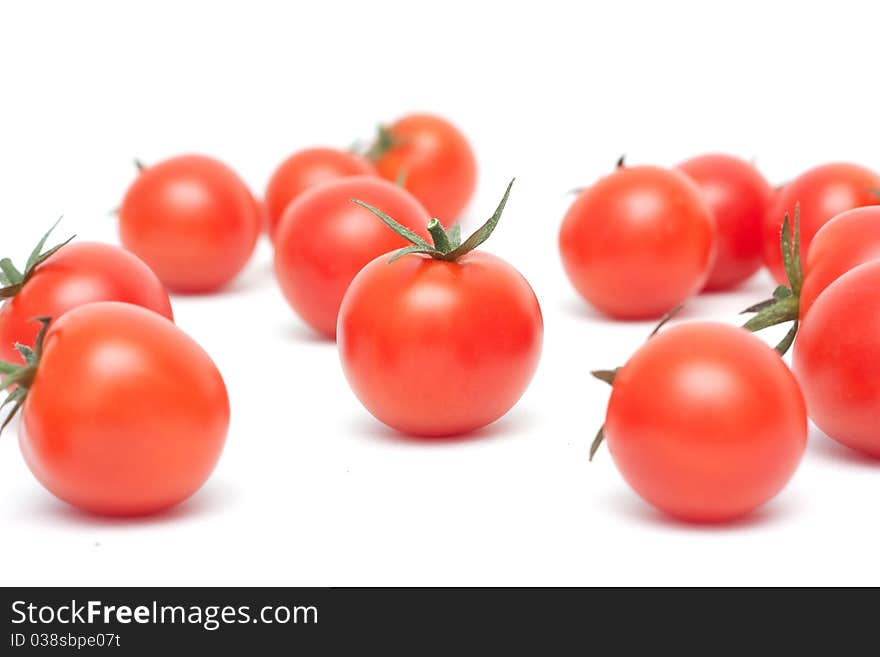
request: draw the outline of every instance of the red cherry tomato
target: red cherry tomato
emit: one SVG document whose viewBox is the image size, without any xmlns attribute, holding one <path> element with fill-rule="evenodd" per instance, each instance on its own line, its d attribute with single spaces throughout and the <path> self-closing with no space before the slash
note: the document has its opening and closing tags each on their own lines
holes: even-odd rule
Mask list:
<svg viewBox="0 0 880 657">
<path fill-rule="evenodd" d="M 603 432 L 615 463 L 626 480 L 641 497 L 663 511 L 684 520 L 701 522 L 724 521 L 746 514 L 776 496 L 794 473 L 806 446 L 807 420 L 803 397 L 792 374 L 777 353 L 743 329 L 710 322 L 689 322 L 670 328 L 651 338 L 615 376 Z"/>
<path fill-rule="evenodd" d="M 763 265 L 762 250 L 762 235 L 763 221 L 774 194 L 773 188 L 753 165 L 738 158 L 722 154 L 709 154 L 687 160 L 678 166 L 698 185 L 713 214 L 717 229 L 716 258 L 705 286 L 705 290 L 724 290 L 734 287 L 754 274 Z"/>
<path fill-rule="evenodd" d="M 466 433 L 489 424 L 504 415 L 521 397 L 535 372 L 540 356 L 543 334 L 542 316 L 534 292 L 519 272 L 504 261 L 485 252 L 469 250 L 480 244 L 471 237 L 457 250 L 443 250 L 442 257 L 458 254 L 453 260 L 439 259 L 441 252 L 398 254 L 393 262 L 386 253 L 363 268 L 346 292 L 339 315 L 338 346 L 344 372 L 356 396 L 377 419 L 403 433 L 420 436 L 448 436 Z M 494 227 L 506 201 L 507 195 L 492 220 L 478 232 L 483 242 Z M 436 224 L 432 236 L 444 230 Z M 443 248 L 435 236 L 434 247 Z"/>
<path fill-rule="evenodd" d="M 21 357 L 14 345 L 18 343 L 32 347 L 40 326 L 33 319 L 39 317 L 57 319 L 73 308 L 96 301 L 121 301 L 145 307 L 173 320 L 172 308 L 165 288 L 149 267 L 131 253 L 112 245 L 88 242 L 76 242 L 63 246 L 35 268 L 19 291 L 0 308 L 0 361 L 21 362 Z"/>
<path fill-rule="evenodd" d="M 605 315 L 622 319 L 642 319 L 659 317 L 699 291 L 705 283 L 714 258 L 716 228 L 710 210 L 696 185 L 682 172 L 651 166 L 621 167 L 580 193 L 563 219 L 559 241 L 561 254 L 567 275 L 580 295 Z"/>
<path fill-rule="evenodd" d="M 874 457 L 880 457 L 880 317 L 880 262 L 875 261 L 859 265 L 833 282 L 817 297 L 801 323 L 794 348 L 793 368 L 805 396 L 810 417 L 821 430 L 836 441 Z"/>
<path fill-rule="evenodd" d="M 186 154 L 143 169 L 126 194 L 119 212 L 120 234 L 123 245 L 144 260 L 168 287 L 177 291 L 191 293 L 215 291 L 233 279 L 244 267 L 253 253 L 261 226 L 260 210 L 254 197 L 237 174 L 221 162 L 204 156 Z"/>
<path fill-rule="evenodd" d="M 880 258 L 880 206 L 867 206 L 846 211 L 833 218 L 818 231 L 811 242 L 805 267 L 805 277 L 800 296 L 800 316 L 803 317 L 823 290 L 845 273 L 857 266 Z"/>
<path fill-rule="evenodd" d="M 20 442 L 25 459 L 38 480 L 56 496 L 74 506 L 92 513 L 131 516 L 157 512 L 182 502 L 199 489 L 211 473 L 221 453 L 229 423 L 229 403 L 222 377 L 208 355 L 175 325 L 159 315 L 135 306 L 114 301 L 84 305 L 65 314 L 48 331 L 36 371 L 23 406 L 23 422 Z"/>
<path fill-rule="evenodd" d="M 802 174 L 784 186 L 765 217 L 763 235 L 764 262 L 779 283 L 786 282 L 780 247 L 780 233 L 786 212 L 794 221 L 795 207 L 799 205 L 801 252 L 802 257 L 807 253 L 813 237 L 824 224 L 835 216 L 849 209 L 880 203 L 880 199 L 874 192 L 880 188 L 880 175 L 862 166 L 846 163 L 832 163 L 816 167 Z"/>
<path fill-rule="evenodd" d="M 436 116 L 425 114 L 414 114 L 403 117 L 384 130 L 368 156 L 372 158 L 380 175 L 392 182 L 402 181 L 404 187 L 421 202 L 431 215 L 448 225 L 456 222 L 472 198 L 476 184 L 476 160 L 468 141 L 458 129 L 446 120 Z"/>
<path fill-rule="evenodd" d="M 390 264 L 386 254 L 367 265 L 356 277 L 344 299 L 339 319 L 338 340 L 343 369 L 357 397 L 377 419 L 403 433 L 421 436 L 445 436 L 465 433 L 486 425 L 503 416 L 523 394 L 536 369 L 541 349 L 543 326 L 538 301 L 525 279 L 505 261 L 484 252 L 472 252 L 453 264 L 413 253 Z"/>
<path fill-rule="evenodd" d="M 275 242 L 275 273 L 286 299 L 299 316 L 317 331 L 331 338 L 335 337 L 338 311 L 345 291 L 359 270 L 377 256 L 405 245 L 406 241 L 387 228 L 367 210 L 352 203 L 352 199 L 360 199 L 372 205 L 385 209 L 410 229 L 427 236 L 424 227 L 430 217 L 413 196 L 398 186 L 376 177 L 359 176 L 340 179 L 309 190 L 287 207 L 277 231 Z"/>
<path fill-rule="evenodd" d="M 269 234 L 274 235 L 283 213 L 287 206 L 305 190 L 319 184 L 350 176 L 361 175 L 375 175 L 375 169 L 367 160 L 357 154 L 330 148 L 311 148 L 295 153 L 280 165 L 273 174 L 268 184 L 265 195 L 265 201 L 269 224 Z"/>
</svg>

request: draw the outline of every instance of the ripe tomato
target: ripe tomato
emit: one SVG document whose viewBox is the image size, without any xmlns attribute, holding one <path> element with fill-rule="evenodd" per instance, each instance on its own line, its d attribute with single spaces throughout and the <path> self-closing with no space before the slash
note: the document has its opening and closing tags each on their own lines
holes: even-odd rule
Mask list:
<svg viewBox="0 0 880 657">
<path fill-rule="evenodd" d="M 421 436 L 446 436 L 466 433 L 486 425 L 503 416 L 521 397 L 535 372 L 541 352 L 543 325 L 539 304 L 529 284 L 511 265 L 488 253 L 472 250 L 489 236 L 503 209 L 507 194 L 492 220 L 461 245 L 455 231 L 445 232 L 437 221 L 430 222 L 434 248 L 410 235 L 415 246 L 398 253 L 390 263 L 388 254 L 375 259 L 360 271 L 346 292 L 339 315 L 338 334 L 339 353 L 345 374 L 357 397 L 378 420 L 403 433 Z"/>
<path fill-rule="evenodd" d="M 834 440 L 874 457 L 880 457 L 880 434 L 877 429 L 880 424 L 880 295 L 880 262 L 872 261 L 858 266 L 831 283 L 815 300 L 800 326 L 793 354 L 793 368 L 805 396 L 810 417 L 819 428 Z"/>
<path fill-rule="evenodd" d="M 621 167 L 580 193 L 565 216 L 560 230 L 559 245 L 566 273 L 580 295 L 605 315 L 621 319 L 642 319 L 659 317 L 699 291 L 705 283 L 714 258 L 716 228 L 709 208 L 696 185 L 683 173 L 652 166 Z"/>
<path fill-rule="evenodd" d="M 296 153 L 281 163 L 272 176 L 268 184 L 265 195 L 266 210 L 268 215 L 270 237 L 274 234 L 283 213 L 287 206 L 305 190 L 316 185 L 344 177 L 359 175 L 375 175 L 375 169 L 367 160 L 357 154 L 330 148 L 310 148 Z"/>
<path fill-rule="evenodd" d="M 614 462 L 627 482 L 642 498 L 668 514 L 688 521 L 705 522 L 725 521 L 746 514 L 776 496 L 794 473 L 805 448 L 807 432 L 806 406 L 796 381 L 778 354 L 760 340 L 741 329 L 712 322 L 690 322 L 674 326 L 653 337 L 615 374 L 603 432 Z"/>
<path fill-rule="evenodd" d="M 857 266 L 873 260 L 880 259 L 880 206 L 868 206 L 850 210 L 839 214 L 821 227 L 812 240 L 807 256 L 804 281 L 800 296 L 800 317 L 803 318 L 821 292 L 842 275 Z"/>
<path fill-rule="evenodd" d="M 121 301 L 145 307 L 173 320 L 172 308 L 165 288 L 148 266 L 132 254 L 118 247 L 102 243 L 78 242 L 68 244 L 44 254 L 40 253 L 46 237 L 29 259 L 32 264 L 21 273 L 20 282 L 4 287 L 7 300 L 0 309 L 0 361 L 21 362 L 21 357 L 14 345 L 18 343 L 32 347 L 40 327 L 33 319 L 37 317 L 48 317 L 56 319 L 75 307 L 97 301 Z"/>
<path fill-rule="evenodd" d="M 799 206 L 800 222 L 801 257 L 807 253 L 813 237 L 822 226 L 833 217 L 849 209 L 880 203 L 880 199 L 874 192 L 880 188 L 880 175 L 862 166 L 846 163 L 832 163 L 816 167 L 802 174 L 784 186 L 771 206 L 764 220 L 763 241 L 764 261 L 778 282 L 784 283 L 786 279 L 780 249 L 780 232 L 785 214 L 794 217 L 795 205 Z"/>
<path fill-rule="evenodd" d="M 26 461 L 38 480 L 57 497 L 85 511 L 101 514 L 127 516 L 154 513 L 180 503 L 197 491 L 210 475 L 222 451 L 229 423 L 229 403 L 222 377 L 207 354 L 171 322 L 157 314 L 127 303 L 101 302 L 81 306 L 62 316 L 48 331 L 30 363 L 14 372 L 4 366 L 5 383 L 17 382 L 14 400 L 24 408 L 20 443 Z"/>
<path fill-rule="evenodd" d="M 686 173 L 699 187 L 714 216 L 717 229 L 716 258 L 705 285 L 705 290 L 723 290 L 732 288 L 753 275 L 763 265 L 762 250 L 762 234 L 763 222 L 774 193 L 773 188 L 753 165 L 736 157 L 722 154 L 709 154 L 689 159 L 677 167 Z"/>
<path fill-rule="evenodd" d="M 376 142 L 367 153 L 367 157 L 373 161 L 379 174 L 390 181 L 398 181 L 420 201 L 432 216 L 449 225 L 457 221 L 473 195 L 476 184 L 476 160 L 468 141 L 460 131 L 445 119 L 427 114 L 413 114 L 401 118 L 389 126 L 381 128 Z"/>
<path fill-rule="evenodd" d="M 145 168 L 127 191 L 119 211 L 120 234 L 123 245 L 144 260 L 168 287 L 179 292 L 194 293 L 214 291 L 226 284 L 241 271 L 252 255 L 261 227 L 260 209 L 254 197 L 236 173 L 219 161 L 199 155 L 185 155 Z"/>
<path fill-rule="evenodd" d="M 289 205 L 284 213 L 275 238 L 275 273 L 286 299 L 299 316 L 317 331 L 331 338 L 335 337 L 338 311 L 345 291 L 359 270 L 377 256 L 405 245 L 406 241 L 386 228 L 365 209 L 351 203 L 351 199 L 360 199 L 393 213 L 407 227 L 426 236 L 424 227 L 430 216 L 413 196 L 401 188 L 378 177 L 357 176 L 340 179 L 309 190 Z"/>
</svg>

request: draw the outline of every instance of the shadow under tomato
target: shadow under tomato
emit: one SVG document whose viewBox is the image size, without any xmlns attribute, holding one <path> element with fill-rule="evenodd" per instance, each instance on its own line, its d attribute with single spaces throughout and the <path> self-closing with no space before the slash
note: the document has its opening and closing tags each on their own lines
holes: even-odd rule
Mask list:
<svg viewBox="0 0 880 657">
<path fill-rule="evenodd" d="M 312 329 L 294 317 L 292 317 L 280 327 L 277 333 L 282 339 L 306 344 L 331 346 L 335 348 L 336 344 L 335 340 L 327 336 Z"/>
<path fill-rule="evenodd" d="M 564 314 L 572 318 L 597 322 L 602 322 L 637 326 L 642 325 L 646 327 L 648 334 L 657 325 L 661 318 L 643 319 L 617 319 L 601 313 L 584 300 L 577 297 L 570 297 L 561 303 L 561 308 Z M 683 320 L 701 319 L 701 314 L 692 308 L 694 302 L 687 302 L 675 315 L 672 319 L 672 323 Z"/>
<path fill-rule="evenodd" d="M 40 491 L 29 505 L 23 505 L 22 512 L 31 520 L 78 526 L 107 527 L 141 527 L 160 524 L 165 525 L 184 522 L 201 517 L 206 517 L 232 505 L 238 497 L 238 491 L 228 483 L 218 482 L 209 482 L 200 491 L 182 503 L 159 513 L 143 516 L 106 516 L 89 513 L 64 503 L 45 491 Z"/>
<path fill-rule="evenodd" d="M 722 289 L 710 290 L 702 290 L 699 296 L 720 297 L 728 295 L 740 295 L 746 293 L 753 294 L 758 298 L 767 298 L 777 285 L 766 271 L 761 269 L 743 281 L 731 287 Z"/>
<path fill-rule="evenodd" d="M 441 437 L 430 437 L 409 435 L 390 428 L 368 414 L 362 415 L 351 422 L 351 433 L 361 437 L 409 446 L 434 447 L 443 447 L 469 443 L 503 439 L 528 430 L 533 424 L 531 417 L 525 410 L 519 410 L 515 408 L 503 417 L 486 426 L 464 434 Z"/>
<path fill-rule="evenodd" d="M 721 522 L 690 522 L 676 518 L 660 511 L 641 499 L 629 490 L 620 490 L 604 499 L 604 505 L 618 515 L 628 520 L 664 529 L 702 533 L 720 533 L 742 531 L 783 522 L 793 517 L 799 512 L 801 505 L 796 497 L 785 493 L 779 498 L 773 500 L 752 512 L 734 520 Z"/>
<path fill-rule="evenodd" d="M 876 458 L 848 447 L 830 438 L 819 429 L 811 425 L 808 446 L 808 452 L 823 460 L 849 466 L 856 466 L 880 471 L 880 458 Z"/>
</svg>

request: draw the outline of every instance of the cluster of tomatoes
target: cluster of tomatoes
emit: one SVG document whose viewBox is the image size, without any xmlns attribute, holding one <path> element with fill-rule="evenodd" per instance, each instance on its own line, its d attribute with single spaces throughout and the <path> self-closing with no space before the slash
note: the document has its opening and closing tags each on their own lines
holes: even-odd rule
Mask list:
<svg viewBox="0 0 880 657">
<path fill-rule="evenodd" d="M 491 217 L 467 238 L 456 222 L 474 193 L 477 165 L 470 145 L 456 127 L 434 115 L 410 115 L 380 129 L 372 144 L 358 152 L 316 147 L 295 153 L 276 169 L 260 202 L 233 170 L 210 157 L 180 156 L 140 169 L 117 212 L 122 246 L 69 241 L 47 250 L 44 236 L 20 270 L 8 259 L 0 260 L 0 372 L 10 419 L 22 408 L 20 439 L 25 459 L 38 479 L 56 496 L 84 510 L 108 515 L 139 515 L 167 509 L 192 495 L 210 475 L 222 451 L 229 425 L 229 400 L 223 379 L 209 356 L 175 325 L 167 290 L 203 294 L 218 291 L 242 271 L 264 230 L 272 238 L 276 278 L 291 308 L 317 332 L 336 340 L 344 373 L 359 400 L 380 422 L 412 436 L 448 436 L 471 432 L 502 417 L 524 393 L 538 365 L 543 337 L 542 313 L 532 288 L 512 265 L 479 249 L 498 226 L 513 182 Z M 880 236 L 880 175 L 853 164 L 830 164 L 813 169 L 776 189 L 749 163 L 726 155 L 706 155 L 672 168 L 619 164 L 614 172 L 579 192 L 563 221 L 559 241 L 563 264 L 575 288 L 596 309 L 614 319 L 666 318 L 699 291 L 734 288 L 765 265 L 781 283 L 771 298 L 746 310 L 754 315 L 743 327 L 701 321 L 656 331 L 623 367 L 593 373 L 613 387 L 604 424 L 594 442 L 591 457 L 604 439 L 624 478 L 648 501 L 675 516 L 696 521 L 723 521 L 745 514 L 773 497 L 791 478 L 805 449 L 808 414 L 831 438 L 876 457 L 880 452 Z M 786 321 L 794 325 L 775 351 L 750 333 Z M 794 344 L 793 373 L 780 356 Z"/>
<path fill-rule="evenodd" d="M 45 236 L 19 272 L 8 258 L 1 262 L 4 305 L 0 309 L 0 371 L 11 409 L 7 422 L 22 408 L 20 441 L 27 464 L 49 491 L 78 508 L 105 515 L 137 515 L 161 511 L 188 498 L 206 481 L 220 456 L 229 426 L 229 400 L 222 377 L 208 355 L 175 325 L 167 290 L 197 295 L 218 291 L 242 271 L 264 229 L 273 241 L 276 279 L 293 310 L 316 331 L 337 342 L 345 375 L 364 406 L 383 423 L 413 436 L 445 436 L 471 432 L 503 416 L 523 394 L 538 365 L 544 328 L 537 298 L 526 280 L 508 263 L 478 249 L 497 226 L 510 192 L 510 185 L 491 219 L 465 239 L 456 220 L 475 192 L 476 162 L 470 145 L 457 128 L 439 116 L 409 115 L 379 130 L 374 142 L 361 152 L 316 148 L 295 153 L 276 169 L 260 202 L 231 168 L 209 157 L 187 155 L 140 168 L 117 213 L 122 247 L 76 241 L 45 250 Z"/>
<path fill-rule="evenodd" d="M 594 442 L 591 457 L 604 439 L 623 477 L 644 499 L 674 516 L 693 521 L 725 521 L 744 515 L 777 495 L 794 473 L 805 449 L 808 415 L 830 438 L 873 457 L 880 457 L 880 244 L 880 174 L 847 162 L 816 167 L 774 189 L 750 163 L 725 155 L 707 155 L 684 162 L 674 169 L 618 164 L 617 170 L 579 193 L 561 225 L 560 250 L 566 271 L 578 292 L 599 311 L 613 318 L 666 318 L 650 338 L 622 368 L 595 371 L 594 375 L 613 386 L 605 421 Z M 752 331 L 792 321 L 792 326 L 775 351 L 742 328 L 711 322 L 688 322 L 659 332 L 661 325 L 691 296 L 702 290 L 731 289 L 756 272 L 764 264 L 780 283 L 772 297 L 743 311 L 754 314 L 743 327 Z M 793 345 L 793 366 L 790 370 L 780 357 Z"/>
</svg>

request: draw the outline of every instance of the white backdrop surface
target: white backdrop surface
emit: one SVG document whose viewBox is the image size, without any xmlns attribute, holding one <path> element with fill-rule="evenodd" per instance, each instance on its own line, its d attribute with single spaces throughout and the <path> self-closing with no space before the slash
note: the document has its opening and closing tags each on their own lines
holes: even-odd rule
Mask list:
<svg viewBox="0 0 880 657">
<path fill-rule="evenodd" d="M 379 123 L 411 110 L 433 111 L 456 121 L 475 145 L 480 165 L 479 189 L 467 217 L 471 228 L 490 214 L 510 177 L 518 177 L 504 220 L 486 248 L 517 265 L 539 294 L 546 325 L 544 358 L 531 388 L 511 414 L 471 438 L 430 442 L 408 440 L 381 426 L 359 405 L 344 380 L 333 345 L 314 337 L 286 306 L 271 273 L 271 247 L 263 242 L 244 275 L 222 295 L 173 298 L 178 324 L 206 347 L 229 382 L 234 416 L 226 451 L 214 476 L 198 495 L 169 514 L 141 520 L 104 520 L 77 513 L 47 494 L 25 468 L 13 426 L 0 441 L 0 584 L 246 585 L 609 584 L 878 584 L 880 465 L 848 452 L 813 430 L 804 462 L 788 488 L 766 508 L 732 526 L 694 527 L 671 522 L 634 496 L 604 450 L 588 465 L 588 444 L 603 418 L 608 389 L 588 376 L 591 368 L 620 365 L 651 330 L 647 323 L 611 323 L 590 312 L 567 284 L 556 251 L 557 231 L 572 189 L 608 171 L 622 152 L 633 163 L 673 164 L 691 155 L 718 150 L 754 159 L 772 181 L 782 181 L 824 160 L 848 159 L 878 168 L 876 3 L 840 1 L 828 7 L 796 2 L 665 2 L 417 3 L 376 0 L 369 2 L 274 3 L 160 2 L 4 3 L 0 8 L 0 222 L 3 255 L 22 257 L 58 214 L 66 216 L 57 235 L 116 241 L 113 210 L 133 176 L 132 157 L 150 162 L 183 152 L 204 152 L 228 162 L 260 193 L 274 166 L 295 149 L 320 143 L 345 147 Z M 680 317 L 739 321 L 735 312 L 772 289 L 763 273 L 735 292 L 697 298 Z"/>
</svg>

